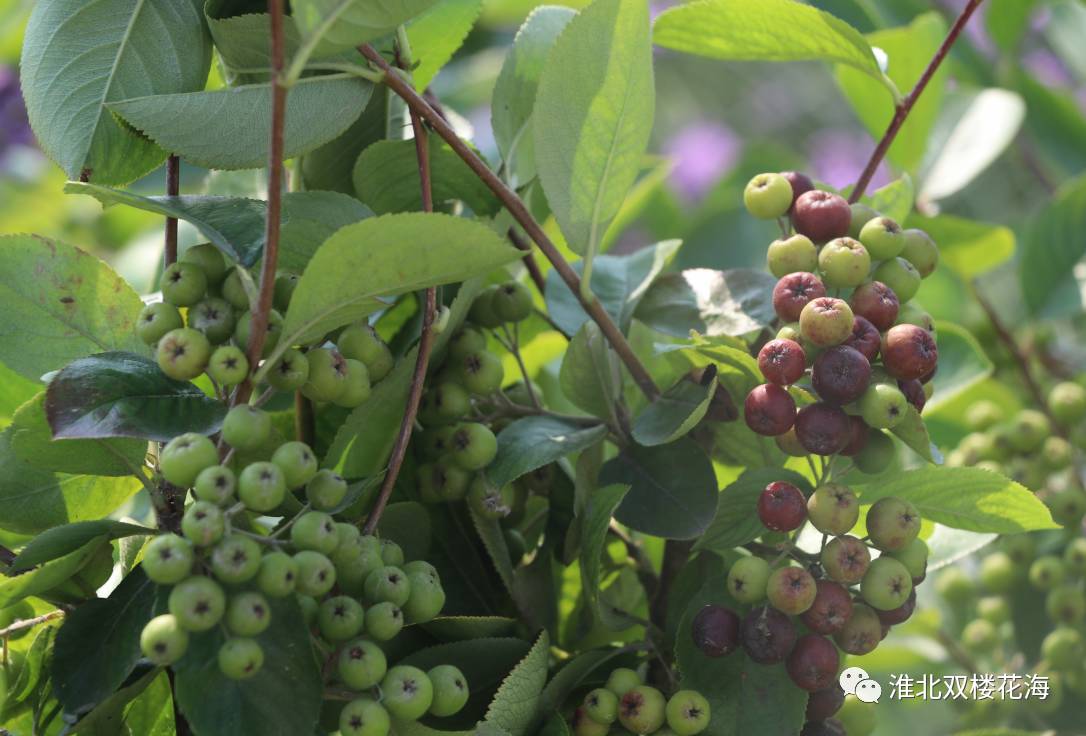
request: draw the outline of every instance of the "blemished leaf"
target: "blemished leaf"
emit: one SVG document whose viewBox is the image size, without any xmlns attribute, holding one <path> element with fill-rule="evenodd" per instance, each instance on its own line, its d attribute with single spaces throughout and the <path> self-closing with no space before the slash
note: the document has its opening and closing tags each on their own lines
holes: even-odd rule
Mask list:
<svg viewBox="0 0 1086 736">
<path fill-rule="evenodd" d="M 941 214 L 935 217 L 911 216 L 904 223 L 905 227 L 922 229 L 932 237 L 939 247 L 941 263 L 950 268 L 962 279 L 967 281 L 1005 262 L 1014 255 L 1016 242 L 1014 232 L 1008 227 L 966 219 L 947 214 Z"/>
<path fill-rule="evenodd" d="M 998 158 L 1015 138 L 1025 118 L 1026 104 L 1017 93 L 991 87 L 982 91 L 973 99 L 957 123 L 935 160 L 928 169 L 920 191 L 921 198 L 928 200 L 944 199 L 962 190 Z"/>
<path fill-rule="evenodd" d="M 253 135 L 254 130 L 270 130 L 271 110 L 271 85 L 263 83 L 218 90 L 136 97 L 109 104 L 110 110 L 163 148 L 173 152 L 189 163 L 208 168 L 232 170 L 263 167 L 268 163 L 267 135 Z M 330 75 L 302 79 L 291 88 L 287 96 L 284 139 L 284 157 L 289 159 L 313 150 L 342 134 L 362 113 L 373 89 L 371 84 L 356 77 Z"/>
<path fill-rule="evenodd" d="M 572 9 L 558 6 L 542 6 L 533 10 L 519 30 L 507 55 L 494 87 L 491 108 L 491 121 L 496 143 L 507 168 L 516 174 L 517 180 L 522 183 L 535 179 L 536 171 L 532 123 L 539 80 L 547 61 L 548 55 L 559 35 L 576 14 Z"/>
<path fill-rule="evenodd" d="M 771 299 L 772 289 L 776 282 L 775 278 L 767 272 L 750 269 L 733 269 L 722 271 L 698 268 L 663 275 L 646 293 L 635 316 L 650 327 L 668 335 L 686 338 L 692 329 L 709 337 L 724 335 L 741 336 L 761 329 L 772 323 L 776 318 Z"/>
<path fill-rule="evenodd" d="M 142 656 L 139 645 L 139 636 L 144 625 L 156 614 L 157 587 L 138 569 L 128 574 L 108 598 L 91 600 L 81 605 L 66 617 L 57 635 L 53 666 L 54 690 L 66 713 L 84 714 L 109 697 L 128 677 Z"/>
<path fill-rule="evenodd" d="M 143 305 L 137 293 L 104 262 L 72 246 L 45 238 L 30 235 L 0 236 L 0 303 L 6 317 L 0 323 L 0 361 L 23 377 L 36 381 L 43 375 L 87 354 L 111 350 L 128 350 L 146 354 L 147 348 L 135 334 L 136 321 Z"/>
<path fill-rule="evenodd" d="M 938 336 L 939 364 L 938 379 L 935 383 L 935 392 L 925 407 L 933 409 L 950 400 L 991 375 L 994 371 L 994 366 L 975 337 L 965 329 L 955 324 L 946 322 L 936 322 L 936 329 Z"/>
<path fill-rule="evenodd" d="M 659 445 L 674 441 L 690 432 L 705 415 L 708 409 L 716 387 L 715 370 L 710 369 L 700 383 L 683 379 L 665 391 L 660 398 L 646 407 L 636 419 L 632 431 L 632 435 L 635 441 L 644 446 Z"/>
<path fill-rule="evenodd" d="M 1066 184 L 1051 203 L 1031 220 L 1022 240 L 1020 265 L 1018 271 L 1026 304 L 1033 314 L 1040 313 L 1055 290 L 1054 286 L 1068 277 L 1073 267 L 1086 253 L 1086 240 L 1080 236 L 1086 223 L 1086 176 L 1080 176 Z"/>
<path fill-rule="evenodd" d="M 532 125 L 537 171 L 548 203 L 571 249 L 584 257 L 590 271 L 601 240 L 635 180 L 651 134 L 655 102 L 648 2 L 623 0 L 596 0 L 566 26 L 551 49 L 540 77 Z"/>
<path fill-rule="evenodd" d="M 482 275 L 521 256 L 520 252 L 492 230 L 478 222 L 436 213 L 404 213 L 367 219 L 340 229 L 323 244 L 312 257 L 298 283 L 284 321 L 279 353 L 289 345 L 311 342 L 336 328 L 364 318 L 384 306 L 378 297 L 388 297 L 432 286 L 453 283 Z"/>
<path fill-rule="evenodd" d="M 191 636 L 187 654 L 173 666 L 175 673 L 175 696 L 194 733 L 221 734 L 277 733 L 302 734 L 314 733 L 320 710 L 322 690 L 320 673 L 310 640 L 310 634 L 295 599 L 289 597 L 271 600 L 271 625 L 257 639 L 264 653 L 264 665 L 258 673 L 245 680 L 232 680 L 223 675 L 217 663 L 217 653 L 226 635 L 217 629 Z"/>
<path fill-rule="evenodd" d="M 425 90 L 438 72 L 452 57 L 464 42 L 479 16 L 484 0 L 440 0 L 434 6 L 408 23 L 406 29 L 411 48 L 413 59 L 417 65 L 412 72 L 412 78 L 417 90 Z"/>
<path fill-rule="evenodd" d="M 101 519 L 92 521 L 78 522 L 52 528 L 35 537 L 22 548 L 10 568 L 12 572 L 20 572 L 71 553 L 99 537 L 104 537 L 112 540 L 137 535 L 154 535 L 158 533 L 156 529 L 109 519 Z"/>
<path fill-rule="evenodd" d="M 142 466 L 147 452 L 147 441 L 131 440 L 54 440 L 52 429 L 47 420 L 43 405 L 45 392 L 41 392 L 17 410 L 12 423 L 12 446 L 16 455 L 23 461 L 33 466 L 47 471 L 107 476 L 120 476 L 131 475 L 134 469 Z"/>
<path fill-rule="evenodd" d="M 615 511 L 630 489 L 627 485 L 608 485 L 595 490 L 588 498 L 584 512 L 580 516 L 580 522 L 582 526 L 581 537 L 580 571 L 583 591 L 591 610 L 595 610 L 598 602 L 601 584 L 600 565 L 608 529 Z"/>
<path fill-rule="evenodd" d="M 0 608 L 5 608 L 27 597 L 39 595 L 57 586 L 71 578 L 89 562 L 104 545 L 108 544 L 108 537 L 101 536 L 92 539 L 75 550 L 58 558 L 50 560 L 40 566 L 12 577 L 0 577 Z"/>
<path fill-rule="evenodd" d="M 93 182 L 124 185 L 157 167 L 168 153 L 120 122 L 106 108 L 109 103 L 129 98 L 187 92 L 203 89 L 210 67 L 212 45 L 203 24 L 202 0 L 181 0 L 169 4 L 147 3 L 136 0 L 102 0 L 90 3 L 80 0 L 43 0 L 35 5 L 26 29 L 21 62 L 21 84 L 31 124 L 44 151 L 74 180 L 85 171 Z"/>
<path fill-rule="evenodd" d="M 486 551 L 491 563 L 508 592 L 512 595 L 514 588 L 514 577 L 515 573 L 502 528 L 498 520 L 483 517 L 473 506 L 469 504 L 468 510 L 479 539 Z"/>
<path fill-rule="evenodd" d="M 45 411 L 55 438 L 98 438 L 129 437 L 165 442 L 187 431 L 207 435 L 219 430 L 227 408 L 190 383 L 176 380 L 165 375 L 153 360 L 129 353 L 103 353 L 74 361 L 58 373 L 46 390 Z"/>
<path fill-rule="evenodd" d="M 830 14 L 791 0 L 760 0 L 756 4 L 743 0 L 702 0 L 667 10 L 655 21 L 653 41 L 661 47 L 721 60 L 758 61 L 793 61 L 820 60 L 847 65 L 876 80 L 881 80 L 883 76 L 871 47 L 854 28 Z"/>
<path fill-rule="evenodd" d="M 353 174 L 354 187 L 358 197 L 378 214 L 421 210 L 421 190 L 416 148 L 413 140 L 383 140 L 375 143 L 364 150 L 356 162 Z M 452 201 L 462 201 L 477 215 L 494 215 L 501 206 L 488 187 L 480 181 L 463 160 L 444 142 L 433 140 L 428 145 L 433 202 L 437 205 Z"/>
<path fill-rule="evenodd" d="M 947 24 L 939 13 L 930 12 L 918 16 L 907 26 L 877 31 L 866 37 L 871 46 L 881 49 L 888 56 L 887 75 L 901 91 L 912 89 L 945 37 Z M 890 148 L 887 158 L 905 171 L 915 174 L 925 155 L 930 134 L 940 109 L 947 72 L 943 66 L 934 76 L 913 108 Z M 850 66 L 838 66 L 836 74 L 838 82 L 857 116 L 871 135 L 877 139 L 884 133 L 894 113 L 894 105 L 881 91 L 881 85 L 869 76 Z M 805 33 L 807 29 L 798 27 L 796 31 Z"/>
<path fill-rule="evenodd" d="M 539 635 L 529 652 L 517 665 L 503 681 L 488 709 L 485 722 L 500 728 L 512 736 L 523 736 L 535 718 L 538 703 L 547 678 L 549 653 L 549 637 L 546 631 L 542 631 Z"/>
<path fill-rule="evenodd" d="M 576 423 L 549 416 L 532 416 L 517 420 L 498 433 L 498 453 L 486 470 L 486 476 L 493 485 L 501 487 L 521 476 L 570 454 L 581 451 L 603 439 L 607 433 L 607 427 L 601 424 Z"/>
<path fill-rule="evenodd" d="M 719 495 L 716 511 L 708 528 L 695 544 L 694 550 L 708 549 L 723 552 L 752 541 L 765 532 L 757 512 L 757 500 L 768 484 L 777 481 L 788 481 L 806 492 L 811 490 L 810 484 L 804 477 L 793 471 L 782 468 L 758 468 L 745 471 L 740 477 L 722 490 Z"/>
<path fill-rule="evenodd" d="M 377 141 L 390 137 L 389 101 L 391 93 L 383 85 L 374 90 L 361 116 L 341 135 L 302 157 L 302 175 L 307 189 L 333 191 L 354 196 L 355 189 L 352 177 L 356 160 L 365 148 Z"/>
<path fill-rule="evenodd" d="M 621 366 L 617 357 L 595 322 L 586 321 L 570 342 L 561 363 L 559 379 L 563 395 L 577 407 L 605 420 L 612 415 L 614 402 L 621 396 L 622 382 Z"/>
<path fill-rule="evenodd" d="M 885 216 L 902 223 L 912 210 L 915 202 L 915 188 L 911 177 L 904 173 L 901 177 L 873 192 L 868 196 L 864 197 L 863 201 Z"/>
<path fill-rule="evenodd" d="M 1048 509 L 1030 490 L 998 474 L 977 468 L 927 467 L 903 472 L 872 485 L 860 485 L 853 488 L 865 505 L 887 496 L 897 496 L 913 503 L 924 519 L 967 531 L 1010 534 L 1036 530 L 1060 528 L 1052 520 Z"/>
<path fill-rule="evenodd" d="M 602 467 L 599 478 L 600 484 L 625 484 L 631 487 L 614 517 L 626 526 L 644 533 L 669 539 L 692 539 L 703 533 L 709 524 L 716 506 L 718 490 L 711 462 L 693 440 L 684 438 L 670 444 L 652 447 L 629 446 Z"/>
<path fill-rule="evenodd" d="M 438 0 L 383 0 L 376 2 L 369 0 L 295 0 L 292 6 L 294 20 L 303 36 L 303 46 L 312 46 L 314 52 L 311 58 L 318 58 L 352 48 L 395 31 L 397 27 L 432 7 Z"/>
<path fill-rule="evenodd" d="M 668 240 L 625 256 L 605 255 L 596 257 L 593 266 L 592 291 L 621 329 L 627 330 L 640 302 L 676 256 L 682 241 Z M 553 268 L 547 275 L 545 295 L 549 315 L 566 334 L 574 335 L 589 318 L 575 296 Z M 584 274 L 584 261 L 578 261 L 572 266 L 579 276 Z"/>
<path fill-rule="evenodd" d="M 927 427 L 919 412 L 910 404 L 907 408 L 905 418 L 894 427 L 890 431 L 923 459 L 931 463 L 936 463 L 935 456 Z"/>
<path fill-rule="evenodd" d="M 0 528 L 23 534 L 32 534 L 70 522 L 98 519 L 109 514 L 143 487 L 134 477 L 108 477 L 92 475 L 55 473 L 28 465 L 16 455 L 11 445 L 12 432 L 10 428 L 0 434 Z"/>
</svg>

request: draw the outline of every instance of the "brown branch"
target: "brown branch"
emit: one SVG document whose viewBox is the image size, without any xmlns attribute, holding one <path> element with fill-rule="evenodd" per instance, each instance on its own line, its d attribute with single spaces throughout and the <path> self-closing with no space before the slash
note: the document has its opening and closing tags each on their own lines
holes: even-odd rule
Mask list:
<svg viewBox="0 0 1086 736">
<path fill-rule="evenodd" d="M 430 104 L 368 44 L 358 48 L 364 56 L 385 73 L 384 83 L 403 100 L 411 112 L 426 121 L 434 132 L 438 134 L 496 196 L 548 259 L 589 316 L 595 321 L 639 387 L 649 400 L 655 400 L 660 393 L 652 378 L 620 330 L 596 298 L 588 299 L 584 298 L 579 277 L 533 217 L 524 202 L 459 137 L 453 129 Z"/>
<path fill-rule="evenodd" d="M 164 266 L 167 267 L 176 262 L 178 255 L 178 222 L 176 218 L 167 217 L 165 223 L 164 258 Z M 180 169 L 178 156 L 174 154 L 169 156 L 167 160 L 166 187 L 168 196 L 179 196 L 179 175 Z"/>
<path fill-rule="evenodd" d="M 970 18 L 984 0 L 970 0 L 967 4 L 950 29 L 947 36 L 910 93 L 898 103 L 888 128 L 879 142 L 861 175 L 849 199 L 850 203 L 858 202 L 863 195 L 897 135 L 917 101 L 945 59 Z"/>
<path fill-rule="evenodd" d="M 545 279 L 535 260 L 531 244 L 525 241 L 516 230 L 515 228 L 510 228 L 508 232 L 508 237 L 512 244 L 519 249 L 527 253 L 522 259 L 532 281 L 541 295 L 545 295 Z"/>
</svg>

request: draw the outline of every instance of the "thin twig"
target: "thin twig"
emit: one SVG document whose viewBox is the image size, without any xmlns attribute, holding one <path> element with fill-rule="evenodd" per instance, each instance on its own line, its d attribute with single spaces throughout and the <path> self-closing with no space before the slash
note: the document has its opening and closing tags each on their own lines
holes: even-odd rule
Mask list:
<svg viewBox="0 0 1086 736">
<path fill-rule="evenodd" d="M 164 266 L 168 267 L 177 261 L 178 253 L 178 222 L 176 218 L 167 217 L 165 221 Z M 176 154 L 168 156 L 167 163 L 166 180 L 167 196 L 179 196 L 179 173 L 180 169 L 179 158 Z"/>
<path fill-rule="evenodd" d="M 12 634 L 22 630 L 32 628 L 42 623 L 64 616 L 65 612 L 59 609 L 32 618 L 19 620 L 0 630 L 0 639 L 5 639 Z"/>
<path fill-rule="evenodd" d="M 545 290 L 546 286 L 545 279 L 535 260 L 531 244 L 524 240 L 516 230 L 517 229 L 511 227 L 508 231 L 508 237 L 512 244 L 520 250 L 525 251 L 526 255 L 522 259 L 531 279 L 541 295 L 545 295 Z"/>
<path fill-rule="evenodd" d="M 863 195 L 897 135 L 920 96 L 936 73 L 970 18 L 984 0 L 970 0 L 950 29 L 947 36 L 933 57 L 910 93 L 897 104 L 894 115 L 886 131 L 873 152 L 849 199 L 851 203 L 858 202 Z"/>
<path fill-rule="evenodd" d="M 404 101 L 409 109 L 427 122 L 432 128 L 498 198 L 521 227 L 537 245 L 581 304 L 586 313 L 595 321 L 639 387 L 651 402 L 661 395 L 651 376 L 611 317 L 596 298 L 586 299 L 582 292 L 581 280 L 531 214 L 524 202 L 459 137 L 453 129 L 413 87 L 409 82 L 395 72 L 374 48 L 368 44 L 359 47 L 360 52 L 385 73 L 385 84 Z"/>
</svg>

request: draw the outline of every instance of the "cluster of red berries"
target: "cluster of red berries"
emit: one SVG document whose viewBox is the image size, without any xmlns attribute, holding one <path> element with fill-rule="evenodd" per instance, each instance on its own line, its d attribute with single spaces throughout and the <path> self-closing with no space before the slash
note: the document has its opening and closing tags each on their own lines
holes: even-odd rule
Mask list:
<svg viewBox="0 0 1086 736">
<path fill-rule="evenodd" d="M 574 736 L 606 736 L 610 733 L 624 733 L 641 735 L 654 734 L 661 736 L 694 736 L 708 728 L 711 720 L 711 709 L 708 700 L 699 692 L 692 690 L 679 690 L 668 699 L 659 689 L 644 684 L 637 671 L 626 668 L 616 668 L 610 673 L 604 686 L 590 691 L 573 713 L 572 722 Z M 616 722 L 623 730 L 612 731 Z"/>
</svg>

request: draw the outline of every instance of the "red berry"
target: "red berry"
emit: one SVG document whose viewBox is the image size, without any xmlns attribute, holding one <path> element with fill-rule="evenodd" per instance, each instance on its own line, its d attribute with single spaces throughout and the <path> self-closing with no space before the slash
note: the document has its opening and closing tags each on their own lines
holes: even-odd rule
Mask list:
<svg viewBox="0 0 1086 736">
<path fill-rule="evenodd" d="M 867 388 L 870 380 L 871 366 L 867 358 L 856 349 L 845 345 L 829 347 L 821 353 L 815 361 L 812 372 L 812 384 L 819 397 L 830 403 L 841 405 L 858 400 Z"/>
<path fill-rule="evenodd" d="M 800 172 L 793 171 L 781 172 L 781 175 L 790 183 L 793 193 L 792 209 L 794 208 L 796 200 L 805 193 L 814 189 L 814 183 L 808 176 Z"/>
<path fill-rule="evenodd" d="M 879 619 L 883 626 L 890 626 L 902 623 L 909 619 L 915 610 L 916 602 L 916 592 L 914 587 L 905 603 L 897 608 L 886 611 L 875 609 Z"/>
<path fill-rule="evenodd" d="M 841 408 L 825 403 L 816 403 L 803 408 L 796 414 L 795 421 L 796 435 L 801 445 L 811 453 L 826 456 L 836 454 L 847 446 L 851 437 L 851 423 L 848 416 Z"/>
<path fill-rule="evenodd" d="M 845 729 L 842 723 L 836 719 L 830 719 L 822 721 L 810 721 L 804 724 L 799 736 L 847 736 Z"/>
<path fill-rule="evenodd" d="M 808 721 L 821 721 L 831 717 L 843 706 L 845 694 L 839 683 L 835 682 L 829 687 L 813 692 L 809 696 L 805 716 Z"/>
<path fill-rule="evenodd" d="M 819 277 L 809 272 L 797 272 L 783 276 L 775 286 L 772 295 L 772 302 L 777 315 L 784 322 L 789 323 L 797 321 L 804 307 L 812 300 L 826 296 L 825 286 Z"/>
<path fill-rule="evenodd" d="M 893 326 L 898 316 L 900 305 L 897 295 L 888 286 L 878 281 L 873 281 L 862 284 L 856 288 L 850 300 L 850 304 L 855 314 L 865 317 L 880 331 L 887 330 Z"/>
<path fill-rule="evenodd" d="M 692 623 L 691 632 L 695 646 L 705 655 L 711 657 L 720 657 L 732 653 L 739 645 L 740 619 L 734 611 L 723 606 L 710 604 L 703 607 L 696 615 Z"/>
<path fill-rule="evenodd" d="M 759 517 L 765 527 L 773 531 L 789 532 L 799 528 L 806 519 L 806 500 L 802 492 L 795 486 L 789 483 L 781 481 L 769 483 L 759 497 L 757 508 Z"/>
<path fill-rule="evenodd" d="M 843 344 L 857 350 L 872 363 L 878 355 L 881 347 L 881 336 L 878 330 L 866 317 L 856 315 L 854 319 L 851 336 Z"/>
<path fill-rule="evenodd" d="M 816 634 L 806 634 L 798 640 L 786 663 L 786 668 L 793 682 L 801 688 L 810 692 L 821 690 L 833 684 L 840 662 L 836 647 L 828 639 Z"/>
<path fill-rule="evenodd" d="M 785 433 L 793 426 L 796 416 L 795 403 L 788 391 L 774 384 L 764 384 L 754 388 L 746 398 L 744 406 L 745 420 L 750 429 L 763 436 L 777 436 Z"/>
<path fill-rule="evenodd" d="M 784 660 L 796 641 L 796 629 L 790 617 L 771 607 L 763 606 L 752 609 L 743 619 L 740 626 L 740 638 L 743 649 L 751 660 L 760 664 L 774 664 Z"/>
<path fill-rule="evenodd" d="M 888 372 L 896 378 L 905 380 L 922 378 L 936 368 L 938 356 L 936 344 L 930 333 L 922 328 L 911 324 L 903 324 L 892 327 L 883 337 L 881 349 L 884 364 Z"/>
<path fill-rule="evenodd" d="M 840 584 L 832 581 L 824 579 L 817 581 L 817 590 L 814 602 L 808 610 L 802 614 L 803 623 L 814 632 L 821 634 L 832 634 L 841 629 L 852 614 L 853 605 L 851 596 L 846 588 Z"/>
<path fill-rule="evenodd" d="M 818 190 L 811 190 L 800 196 L 795 202 L 792 215 L 796 231 L 810 238 L 816 242 L 824 242 L 848 235 L 851 222 L 851 209 L 847 201 L 838 195 Z"/>
<path fill-rule="evenodd" d="M 869 435 L 869 428 L 860 416 L 849 416 L 850 424 L 850 438 L 848 443 L 845 448 L 840 451 L 840 454 L 849 457 L 857 455 L 866 447 Z"/>
<path fill-rule="evenodd" d="M 918 411 L 922 411 L 927 401 L 927 396 L 920 380 L 913 379 L 908 381 L 902 380 L 898 380 L 898 387 L 904 394 L 909 403 L 915 407 Z"/>
<path fill-rule="evenodd" d="M 764 345 L 758 355 L 758 363 L 763 376 L 771 383 L 782 385 L 791 385 L 800 379 L 804 374 L 806 365 L 806 355 L 801 345 L 797 342 L 787 339 L 774 339 Z"/>
</svg>

